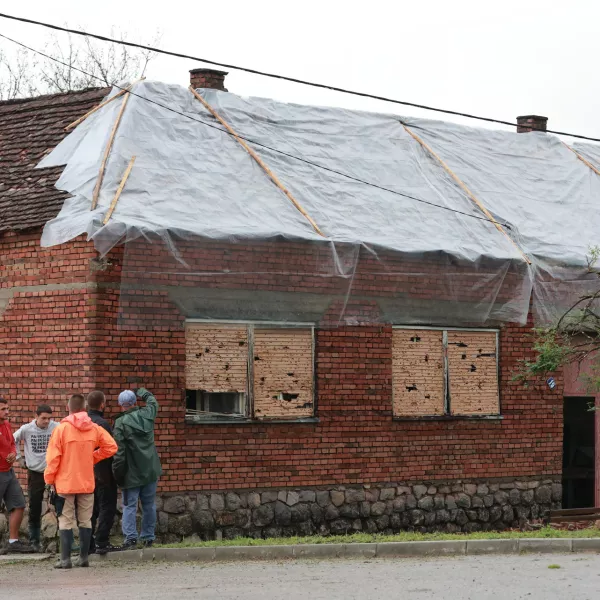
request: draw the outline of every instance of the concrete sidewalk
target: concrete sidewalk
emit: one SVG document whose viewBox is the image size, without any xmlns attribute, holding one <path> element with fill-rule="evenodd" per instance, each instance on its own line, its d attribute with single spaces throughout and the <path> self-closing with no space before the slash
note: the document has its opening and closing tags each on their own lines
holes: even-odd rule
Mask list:
<svg viewBox="0 0 600 600">
<path fill-rule="evenodd" d="M 347 544 L 314 544 L 255 546 L 229 546 L 174 548 L 154 548 L 111 553 L 104 556 L 93 555 L 89 558 L 95 562 L 138 562 L 157 561 L 176 562 L 197 561 L 201 562 L 300 559 L 305 558 L 309 559 L 399 557 L 433 557 L 457 555 L 476 555 L 495 554 L 600 552 L 600 538 L 523 538 L 519 539 L 465 540 L 408 542 L 363 543 Z"/>
</svg>

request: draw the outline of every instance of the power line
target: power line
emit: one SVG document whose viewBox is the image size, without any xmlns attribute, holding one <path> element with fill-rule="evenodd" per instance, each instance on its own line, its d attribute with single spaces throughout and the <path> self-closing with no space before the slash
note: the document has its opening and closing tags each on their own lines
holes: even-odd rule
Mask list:
<svg viewBox="0 0 600 600">
<path fill-rule="evenodd" d="M 307 164 L 325 171 L 330 172 L 353 181 L 421 203 L 468 217 L 488 222 L 495 225 L 495 222 L 488 218 L 475 215 L 444 206 L 391 189 L 359 178 L 337 170 L 269 146 L 238 134 L 237 137 L 247 142 L 270 151 Z M 136 97 L 179 115 L 233 137 L 230 132 L 220 127 L 196 118 L 149 98 L 140 95 L 126 88 L 113 84 L 115 88 L 127 92 Z M 87 76 L 98 80 L 106 85 L 104 79 L 60 60 L 0 33 L 0 37 L 42 56 L 79 72 Z M 510 230 L 510 224 L 498 223 Z"/>
<path fill-rule="evenodd" d="M 292 77 L 229 64 L 196 56 L 165 50 L 159 48 L 113 38 L 81 30 L 77 30 L 31 19 L 0 13 L 0 17 L 29 24 L 32 24 L 59 31 L 96 39 L 175 57 L 188 59 L 225 68 L 241 71 L 253 74 L 342 93 L 425 110 L 445 114 L 514 127 L 518 127 L 517 123 L 509 121 L 425 105 L 415 103 L 348 89 L 330 85 L 313 82 Z M 547 133 L 591 141 L 600 142 L 600 138 L 593 137 L 554 130 L 546 130 Z"/>
</svg>

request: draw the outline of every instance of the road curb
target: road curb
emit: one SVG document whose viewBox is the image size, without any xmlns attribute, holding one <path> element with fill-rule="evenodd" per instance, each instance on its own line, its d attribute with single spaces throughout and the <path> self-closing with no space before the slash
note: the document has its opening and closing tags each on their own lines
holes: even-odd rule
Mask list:
<svg viewBox="0 0 600 600">
<path fill-rule="evenodd" d="M 449 541 L 388 542 L 378 543 L 376 556 L 381 557 L 402 557 L 419 556 L 423 557 L 434 556 L 457 555 L 466 555 L 467 542 L 460 540 L 451 540 Z"/>
<path fill-rule="evenodd" d="M 595 552 L 600 552 L 600 538 L 521 538 L 519 539 L 495 539 L 399 542 L 345 544 L 341 543 L 258 546 L 229 546 L 174 548 L 153 548 L 110 553 L 104 556 L 93 555 L 89 558 L 94 562 L 146 562 L 150 561 L 179 562 L 219 562 L 265 560 L 312 559 L 345 558 L 391 558 L 455 556 L 495 554 Z"/>
<path fill-rule="evenodd" d="M 567 553 L 573 551 L 573 539 L 569 538 L 545 539 L 540 539 L 535 538 L 531 539 L 519 539 L 519 543 L 518 546 L 519 552 L 528 553 L 553 553 L 560 552 Z"/>
<path fill-rule="evenodd" d="M 519 539 L 490 539 L 488 540 L 482 539 L 476 540 L 467 540 L 466 545 L 467 545 L 466 552 L 469 555 L 500 554 L 514 554 L 519 552 Z"/>
<path fill-rule="evenodd" d="M 0 565 L 3 561 L 4 563 L 31 562 L 42 562 L 51 559 L 53 555 L 45 553 L 43 554 L 36 553 L 28 554 L 7 554 L 9 553 L 0 555 Z"/>
</svg>

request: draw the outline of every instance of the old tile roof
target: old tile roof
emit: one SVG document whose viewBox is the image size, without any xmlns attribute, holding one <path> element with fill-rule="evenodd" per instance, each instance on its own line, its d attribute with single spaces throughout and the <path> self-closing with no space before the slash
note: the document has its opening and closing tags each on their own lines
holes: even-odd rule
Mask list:
<svg viewBox="0 0 600 600">
<path fill-rule="evenodd" d="M 62 171 L 61 167 L 34 169 L 42 156 L 57 145 L 66 135 L 64 127 L 99 103 L 108 92 L 108 88 L 96 88 L 82 91 L 0 102 L 0 232 L 8 230 L 21 230 L 40 226 L 57 215 L 67 195 L 55 189 L 54 185 Z"/>
</svg>

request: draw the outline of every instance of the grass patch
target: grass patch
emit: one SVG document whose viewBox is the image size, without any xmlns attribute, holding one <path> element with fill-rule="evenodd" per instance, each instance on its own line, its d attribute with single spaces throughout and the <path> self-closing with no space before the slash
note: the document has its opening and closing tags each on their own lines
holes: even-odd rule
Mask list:
<svg viewBox="0 0 600 600">
<path fill-rule="evenodd" d="M 600 537 L 600 529 L 595 528 L 573 531 L 559 530 L 547 527 L 539 530 L 527 532 L 479 532 L 467 534 L 434 533 L 420 534 L 422 533 L 404 532 L 393 535 L 358 533 L 336 536 L 316 536 L 261 539 L 247 538 L 237 538 L 232 540 L 190 541 L 168 544 L 155 544 L 159 547 L 170 548 L 194 547 L 235 546 L 300 545 L 304 544 L 359 543 L 369 543 L 460 540 L 533 538 L 583 538 Z"/>
<path fill-rule="evenodd" d="M 548 569 L 560 569 L 561 567 L 560 565 L 556 564 L 550 564 L 549 566 L 548 564 Z"/>
</svg>

